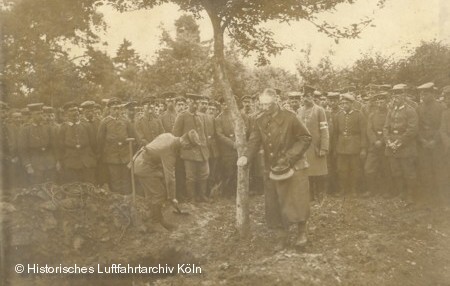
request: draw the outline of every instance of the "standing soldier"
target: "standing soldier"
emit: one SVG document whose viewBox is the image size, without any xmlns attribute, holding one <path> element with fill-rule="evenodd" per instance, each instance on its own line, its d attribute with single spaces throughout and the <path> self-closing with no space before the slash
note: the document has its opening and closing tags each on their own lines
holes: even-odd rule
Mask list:
<svg viewBox="0 0 450 286">
<path fill-rule="evenodd" d="M 175 101 L 176 93 L 170 92 L 166 93 L 165 92 L 162 96 L 165 100 L 166 106 L 167 106 L 166 110 L 160 117 L 161 123 L 162 121 L 163 129 L 167 132 L 171 132 L 177 116 L 177 113 L 175 107 Z"/>
<path fill-rule="evenodd" d="M 335 136 L 334 131 L 335 120 L 336 116 L 339 111 L 339 100 L 340 94 L 337 92 L 328 92 L 327 96 L 327 100 L 328 104 L 326 111 L 326 115 L 328 124 L 329 136 L 330 140 L 328 156 L 327 157 L 328 163 L 327 163 L 329 175 L 328 176 L 328 191 L 333 194 L 338 191 L 337 164 L 336 146 L 336 142 L 337 136 Z"/>
<path fill-rule="evenodd" d="M 65 182 L 73 182 L 77 181 L 84 182 L 95 183 L 95 174 L 96 160 L 94 152 L 95 148 L 95 134 L 93 129 L 84 121 L 80 121 L 79 111 L 76 103 L 68 103 L 64 105 L 67 120 L 61 125 L 59 132 L 60 159 L 65 175 Z"/>
<path fill-rule="evenodd" d="M 24 126 L 20 135 L 19 136 L 19 150 L 21 161 L 29 177 L 29 181 L 33 184 L 39 184 L 48 181 L 55 181 L 56 170 L 60 171 L 60 164 L 56 160 L 57 141 L 55 131 L 51 126 L 45 123 L 42 110 L 43 104 L 41 103 L 36 103 L 27 105 L 31 115 L 31 122 L 25 125 Z"/>
<path fill-rule="evenodd" d="M 217 176 L 217 169 L 219 157 L 219 152 L 217 140 L 215 120 L 218 107 L 218 104 L 214 101 L 210 101 L 208 104 L 208 108 L 205 115 L 205 129 L 207 137 L 207 141 L 209 153 L 209 164 L 210 174 L 208 179 L 208 183 L 207 194 L 209 196 L 209 192 L 216 182 Z"/>
<path fill-rule="evenodd" d="M 388 93 L 383 92 L 375 95 L 372 98 L 374 108 L 368 118 L 367 127 L 368 149 L 368 155 L 364 166 L 364 170 L 367 186 L 367 191 L 364 195 L 366 196 L 380 194 L 383 192 L 386 197 L 390 195 L 389 172 L 389 166 L 387 158 L 385 155 L 385 144 L 383 134 L 383 127 L 384 127 L 387 115 L 387 108 L 386 101 Z"/>
<path fill-rule="evenodd" d="M 436 102 L 437 90 L 432 82 L 421 85 L 417 88 L 420 92 L 422 102 L 417 109 L 419 124 L 418 136 L 419 140 L 418 150 L 419 152 L 418 163 L 420 178 L 422 185 L 422 195 L 430 195 L 430 197 L 438 200 L 439 196 L 438 195 L 442 186 L 442 168 L 443 148 L 439 132 L 443 109 L 442 103 Z"/>
<path fill-rule="evenodd" d="M 406 103 L 406 93 L 393 93 L 392 107 L 389 109 L 383 131 L 384 140 L 386 144 L 385 154 L 388 158 L 392 180 L 392 190 L 396 191 L 405 196 L 408 202 L 412 202 L 415 188 L 417 183 L 416 178 L 416 167 L 415 163 L 417 155 L 416 139 L 418 128 L 418 117 L 416 111 Z"/>
<path fill-rule="evenodd" d="M 164 133 L 164 129 L 160 119 L 158 117 L 155 112 L 155 97 L 149 96 L 143 99 L 142 104 L 144 107 L 144 113 L 142 117 L 138 119 L 135 123 L 135 128 L 138 138 L 138 143 L 140 146 L 144 146 L 151 142 L 155 138 L 160 134 Z"/>
<path fill-rule="evenodd" d="M 443 187 L 441 195 L 446 203 L 448 203 L 450 198 L 450 137 L 450 86 L 445 86 L 443 89 L 442 94 L 444 98 L 444 103 L 446 104 L 446 108 L 442 114 L 442 118 L 440 128 L 440 134 L 443 145 L 443 169 L 442 167 L 443 173 Z"/>
<path fill-rule="evenodd" d="M 131 123 L 121 116 L 121 109 L 120 100 L 116 98 L 111 98 L 108 103 L 110 114 L 101 121 L 97 135 L 98 149 L 102 157 L 102 160 L 106 165 L 108 171 L 109 185 L 110 190 L 116 193 L 124 194 L 128 194 L 130 189 L 130 173 L 127 167 L 130 157 L 128 143 L 125 139 L 130 138 L 136 138 L 135 132 Z"/>
<path fill-rule="evenodd" d="M 337 170 L 339 181 L 340 191 L 344 193 L 357 194 L 357 182 L 360 177 L 361 171 L 361 158 L 366 157 L 366 149 L 367 145 L 366 140 L 366 126 L 364 117 L 361 111 L 354 109 L 354 96 L 348 93 L 341 95 L 341 99 L 342 109 L 336 116 L 334 135 L 337 136 L 336 144 L 337 164 Z"/>
<path fill-rule="evenodd" d="M 268 226 L 279 231 L 280 238 L 278 246 L 285 247 L 287 242 L 289 225 L 295 223 L 298 227 L 298 233 L 295 244 L 300 247 L 304 246 L 307 242 L 306 225 L 309 215 L 309 186 L 306 168 L 307 163 L 304 155 L 311 142 L 311 136 L 305 126 L 299 121 L 294 113 L 280 108 L 276 102 L 277 96 L 275 90 L 268 88 L 260 95 L 259 99 L 264 113 L 255 120 L 255 125 L 251 132 L 247 154 L 239 158 L 237 162 L 238 166 L 245 166 L 248 162 L 248 158 L 252 158 L 259 150 L 261 143 L 264 149 L 266 170 L 265 175 L 265 215 Z"/>
<path fill-rule="evenodd" d="M 218 143 L 219 148 L 221 157 L 221 174 L 223 194 L 228 197 L 235 195 L 237 184 L 237 172 L 236 161 L 238 156 L 235 144 L 234 124 L 232 119 L 231 112 L 224 101 L 222 104 L 222 112 L 216 119 L 216 128 Z"/>
<path fill-rule="evenodd" d="M 329 133 L 325 110 L 314 102 L 311 93 L 306 93 L 303 98 L 303 105 L 298 111 L 298 118 L 305 124 L 312 136 L 312 141 L 306 153 L 306 157 L 310 167 L 307 170 L 312 198 L 314 200 L 320 203 L 322 201 L 326 185 L 326 175 L 328 174 L 327 163 L 327 155 L 329 148 Z"/>
<path fill-rule="evenodd" d="M 206 201 L 207 183 L 209 175 L 209 166 L 208 162 L 209 156 L 209 152 L 207 144 L 207 137 L 205 129 L 205 116 L 198 111 L 199 103 L 203 98 L 202 96 L 194 94 L 186 94 L 188 106 L 188 110 L 186 112 L 179 114 L 175 122 L 173 130 L 173 135 L 179 137 L 193 129 L 197 131 L 201 144 L 191 149 L 182 149 L 180 152 L 180 157 L 184 160 L 184 164 L 186 176 L 186 194 L 188 202 L 195 197 L 199 201 Z"/>
</svg>

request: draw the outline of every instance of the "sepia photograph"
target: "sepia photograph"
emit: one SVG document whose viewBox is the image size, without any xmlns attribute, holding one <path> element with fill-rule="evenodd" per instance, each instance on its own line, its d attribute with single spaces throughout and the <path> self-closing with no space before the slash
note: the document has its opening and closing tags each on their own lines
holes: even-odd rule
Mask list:
<svg viewBox="0 0 450 286">
<path fill-rule="evenodd" d="M 0 286 L 45 286 L 294 285 L 383 285 L 450 286 L 450 0 L 0 0 Z"/>
</svg>

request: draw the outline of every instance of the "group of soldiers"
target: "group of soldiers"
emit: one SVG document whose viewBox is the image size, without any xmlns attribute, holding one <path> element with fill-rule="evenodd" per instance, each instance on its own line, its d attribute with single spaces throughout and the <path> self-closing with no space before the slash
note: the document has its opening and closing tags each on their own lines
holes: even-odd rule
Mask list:
<svg viewBox="0 0 450 286">
<path fill-rule="evenodd" d="M 102 185 L 106 183 L 112 191 L 124 194 L 130 193 L 130 173 L 128 163 L 137 150 L 151 142 L 160 134 L 167 133 L 180 137 L 192 129 L 197 131 L 201 145 L 189 150 L 180 150 L 177 155 L 176 170 L 177 196 L 187 200 L 207 201 L 212 189 L 219 184 L 224 196 L 233 196 L 236 189 L 237 152 L 233 122 L 230 110 L 223 100 L 219 102 L 200 95 L 190 94 L 180 96 L 175 93 L 164 93 L 158 98 L 150 95 L 139 102 L 123 102 L 113 97 L 103 106 L 93 101 L 88 101 L 78 104 L 71 102 L 57 110 L 39 103 L 29 105 L 23 110 L 10 108 L 1 102 L 2 162 L 2 177 L 4 189 L 19 187 L 51 181 L 62 183 L 79 181 Z M 401 197 L 410 202 L 423 198 L 447 199 L 449 184 L 448 172 L 450 137 L 449 117 L 446 104 L 450 96 L 450 86 L 439 90 L 431 82 L 414 88 L 405 84 L 372 86 L 362 93 L 351 87 L 335 92 L 320 92 L 306 85 L 301 92 L 277 92 L 277 102 L 281 108 L 291 111 L 305 124 L 312 136 L 312 142 L 306 153 L 312 199 L 321 201 L 324 194 Z M 255 120 L 263 113 L 257 97 L 244 96 L 239 100 L 248 140 Z M 264 177 L 264 152 L 261 148 L 250 164 L 251 192 L 262 193 Z"/>
<path fill-rule="evenodd" d="M 133 191 L 149 199 L 161 223 L 167 228 L 172 226 L 162 219 L 161 206 L 167 198 L 177 206 L 179 200 L 190 202 L 209 202 L 215 191 L 231 198 L 236 194 L 237 166 L 248 166 L 250 170 L 250 190 L 254 193 L 264 193 L 266 197 L 266 219 L 269 226 L 279 227 L 286 220 L 299 224 L 298 244 L 306 243 L 305 224 L 309 214 L 309 200 L 320 202 L 326 193 L 338 196 L 381 196 L 387 198 L 399 196 L 409 204 L 422 200 L 449 201 L 450 141 L 450 85 L 438 90 L 432 82 L 415 87 L 404 84 L 371 86 L 363 91 L 350 87 L 337 92 L 320 92 L 308 85 L 298 92 L 285 92 L 275 89 L 268 89 L 256 96 L 243 96 L 238 100 L 248 147 L 239 159 L 232 112 L 223 99 L 218 102 L 205 96 L 189 93 L 182 95 L 170 92 L 155 96 L 144 97 L 140 102 L 123 102 L 117 98 L 110 98 L 103 106 L 93 101 L 86 101 L 80 104 L 69 102 L 57 110 L 39 103 L 30 104 L 23 110 L 11 108 L 5 103 L 0 102 L 1 122 L 1 134 L 2 190 L 9 190 L 51 181 L 59 183 L 86 182 L 101 186 L 107 185 L 112 192 L 126 195 Z M 137 184 L 130 184 L 136 175 Z M 275 207 L 271 206 L 271 201 L 277 202 Z"/>
</svg>

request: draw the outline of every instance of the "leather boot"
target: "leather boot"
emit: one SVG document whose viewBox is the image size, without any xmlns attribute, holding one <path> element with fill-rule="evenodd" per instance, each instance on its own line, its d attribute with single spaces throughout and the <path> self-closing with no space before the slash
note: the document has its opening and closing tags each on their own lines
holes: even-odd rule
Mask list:
<svg viewBox="0 0 450 286">
<path fill-rule="evenodd" d="M 203 180 L 199 182 L 198 197 L 198 201 L 201 202 L 209 202 L 209 200 L 206 196 L 207 188 L 207 180 Z"/>
<path fill-rule="evenodd" d="M 371 173 L 371 174 L 365 174 L 367 191 L 362 194 L 363 197 L 369 197 L 376 194 L 377 193 L 376 186 L 376 181 L 375 174 Z"/>
<path fill-rule="evenodd" d="M 194 198 L 195 190 L 195 182 L 190 181 L 186 181 L 186 198 L 186 202 L 192 202 Z"/>
<path fill-rule="evenodd" d="M 298 247 L 304 247 L 307 243 L 307 237 L 306 222 L 302 222 L 298 223 L 298 234 L 295 242 L 295 246 Z"/>
<path fill-rule="evenodd" d="M 284 249 L 288 246 L 289 238 L 289 234 L 288 229 L 284 228 L 280 228 L 279 230 L 278 228 L 276 232 L 277 240 L 276 244 L 274 248 L 275 252 L 278 252 Z"/>
<path fill-rule="evenodd" d="M 162 211 L 162 205 L 160 204 L 156 204 L 158 205 L 154 205 L 153 212 L 153 217 L 155 221 L 155 222 L 159 223 L 166 229 L 170 231 L 176 229 L 176 226 L 173 224 L 166 221 L 163 216 Z"/>
</svg>

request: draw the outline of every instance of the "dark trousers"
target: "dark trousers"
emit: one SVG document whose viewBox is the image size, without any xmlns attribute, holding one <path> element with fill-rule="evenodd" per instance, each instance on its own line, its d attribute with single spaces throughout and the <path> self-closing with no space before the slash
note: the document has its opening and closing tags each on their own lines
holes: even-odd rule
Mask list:
<svg viewBox="0 0 450 286">
<path fill-rule="evenodd" d="M 337 161 L 337 170 L 339 179 L 340 191 L 344 193 L 356 193 L 357 189 L 357 183 L 361 173 L 361 163 L 360 159 L 359 154 L 338 154 Z"/>
<path fill-rule="evenodd" d="M 64 170 L 64 183 L 81 182 L 95 184 L 96 182 L 95 178 L 96 173 L 96 169 L 94 168 L 80 168 L 78 169 L 68 168 Z"/>
<path fill-rule="evenodd" d="M 364 168 L 364 172 L 366 180 L 367 190 L 368 191 L 373 194 L 390 193 L 391 187 L 391 180 L 392 182 L 391 174 L 389 170 L 389 162 L 388 158 L 384 155 L 384 148 L 369 150 L 365 163 Z"/>
<path fill-rule="evenodd" d="M 131 187 L 131 174 L 130 170 L 127 166 L 127 164 L 107 164 L 108 173 L 109 181 L 109 187 L 112 192 L 118 193 L 123 195 L 127 195 L 131 193 L 130 191 Z"/>
</svg>

